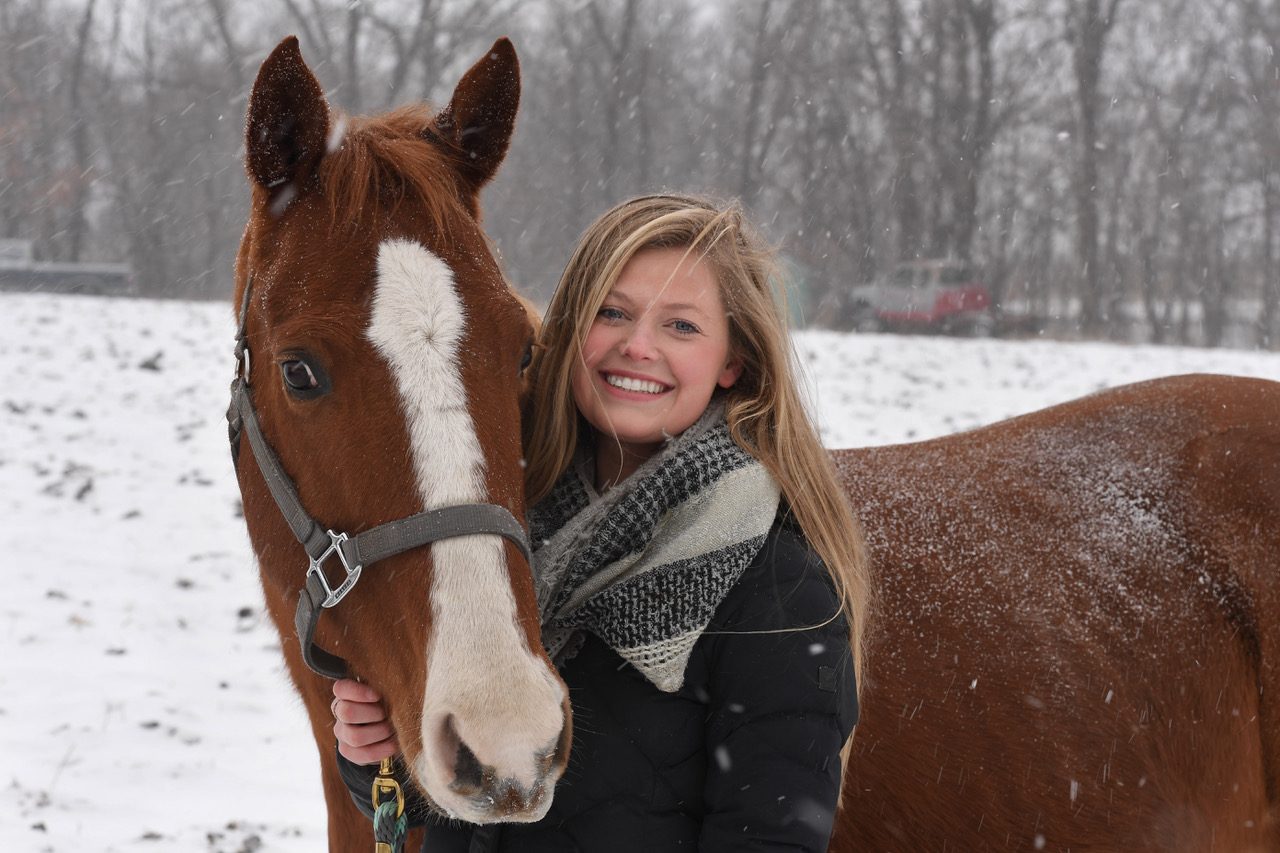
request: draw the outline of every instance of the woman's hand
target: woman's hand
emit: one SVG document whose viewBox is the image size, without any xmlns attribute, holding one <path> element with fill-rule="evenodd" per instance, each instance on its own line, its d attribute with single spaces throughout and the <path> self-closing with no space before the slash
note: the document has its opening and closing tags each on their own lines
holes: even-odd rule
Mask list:
<svg viewBox="0 0 1280 853">
<path fill-rule="evenodd" d="M 369 686 L 351 679 L 335 681 L 333 688 L 335 698 L 330 707 L 335 718 L 334 731 L 340 754 L 355 764 L 374 764 L 397 753 L 399 749 L 394 730 L 381 703 L 379 694 Z"/>
</svg>

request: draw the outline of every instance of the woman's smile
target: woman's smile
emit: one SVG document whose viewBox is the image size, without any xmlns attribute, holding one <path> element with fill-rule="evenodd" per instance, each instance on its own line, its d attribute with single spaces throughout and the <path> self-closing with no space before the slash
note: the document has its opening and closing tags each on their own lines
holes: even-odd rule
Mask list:
<svg viewBox="0 0 1280 853">
<path fill-rule="evenodd" d="M 598 373 L 604 382 L 612 388 L 627 392 L 650 396 L 660 395 L 671 390 L 672 386 L 653 380 L 602 371 Z"/>
</svg>

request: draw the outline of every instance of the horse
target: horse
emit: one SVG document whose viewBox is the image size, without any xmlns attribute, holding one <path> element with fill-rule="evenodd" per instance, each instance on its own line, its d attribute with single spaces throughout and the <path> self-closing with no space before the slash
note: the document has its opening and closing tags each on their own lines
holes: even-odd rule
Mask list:
<svg viewBox="0 0 1280 853">
<path fill-rule="evenodd" d="M 832 455 L 864 529 L 877 580 L 878 610 L 860 719 L 847 767 L 830 851 L 1212 851 L 1276 851 L 1280 843 L 1275 815 L 1280 779 L 1280 382 L 1216 376 L 1184 376 L 1126 386 L 966 433 L 900 446 L 834 451 Z"/>
<path fill-rule="evenodd" d="M 357 810 L 337 771 L 330 706 L 332 678 L 351 675 L 379 687 L 396 728 L 408 774 L 439 811 L 473 822 L 532 821 L 544 815 L 566 762 L 572 729 L 567 692 L 542 648 L 525 531 L 518 400 L 532 340 L 531 318 L 506 283 L 482 230 L 478 196 L 507 153 L 519 100 L 521 71 L 512 44 L 502 38 L 462 77 L 447 105 L 435 114 L 422 105 L 367 119 L 333 115 L 294 38 L 287 38 L 261 64 L 247 110 L 245 159 L 251 188 L 250 212 L 236 260 L 237 373 L 229 419 L 244 517 L 258 564 L 267 612 L 280 632 L 286 669 L 304 703 L 317 744 L 328 811 L 330 850 L 365 849 L 371 842 L 370 823 Z"/>
<path fill-rule="evenodd" d="M 1280 778 L 1280 730 L 1276 718 L 1280 595 L 1280 383 L 1224 377 L 1183 377 L 1128 386 L 967 433 L 917 444 L 831 452 L 864 529 L 877 578 L 878 605 L 861 717 L 846 771 L 830 850 L 1277 850 L 1280 838 L 1273 815 Z M 433 117 L 408 109 L 378 119 L 334 120 L 295 40 L 286 39 L 262 65 L 250 102 L 245 145 L 253 201 L 235 272 L 241 330 L 232 431 L 246 522 L 289 673 L 303 699 L 319 749 L 333 850 L 360 849 L 370 833 L 335 771 L 327 675 L 354 673 L 383 691 L 413 779 L 441 809 L 475 822 L 538 819 L 567 760 L 572 724 L 563 685 L 542 653 L 522 528 L 501 519 L 523 516 L 517 400 L 532 320 L 503 282 L 482 234 L 477 195 L 506 155 L 518 100 L 520 71 L 505 39 L 463 77 L 447 107 Z M 441 541 L 384 532 L 419 528 L 452 505 L 490 506 L 480 523 L 448 521 Z M 336 561 L 347 570 L 337 585 L 329 579 Z"/>
</svg>

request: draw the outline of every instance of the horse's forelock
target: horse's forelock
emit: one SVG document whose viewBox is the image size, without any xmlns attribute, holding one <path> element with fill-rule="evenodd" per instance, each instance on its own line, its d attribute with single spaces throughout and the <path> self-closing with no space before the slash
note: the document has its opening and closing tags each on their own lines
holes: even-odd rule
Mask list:
<svg viewBox="0 0 1280 853">
<path fill-rule="evenodd" d="M 333 217 L 329 226 L 335 231 L 376 228 L 384 218 L 395 216 L 400 205 L 411 200 L 421 204 L 432 225 L 439 231 L 453 233 L 460 217 L 475 218 L 475 200 L 464 193 L 455 177 L 456 167 L 452 154 L 424 137 L 424 132 L 435 116 L 429 108 L 420 105 L 403 108 L 381 116 L 342 118 L 335 122 L 342 136 L 331 140 L 328 151 L 319 168 L 319 184 Z"/>
</svg>

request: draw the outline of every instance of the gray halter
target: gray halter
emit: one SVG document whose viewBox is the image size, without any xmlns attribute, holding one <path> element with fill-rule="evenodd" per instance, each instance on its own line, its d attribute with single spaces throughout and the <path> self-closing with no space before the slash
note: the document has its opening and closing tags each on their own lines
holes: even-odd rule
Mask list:
<svg viewBox="0 0 1280 853">
<path fill-rule="evenodd" d="M 315 645 L 314 639 L 321 611 L 334 606 L 355 586 L 365 565 L 441 539 L 465 535 L 486 534 L 501 535 L 516 545 L 528 563 L 530 550 L 525 529 L 507 508 L 491 504 L 464 504 L 429 510 L 358 533 L 352 536 L 325 528 L 312 519 L 303 507 L 294 484 L 262 432 L 253 403 L 249 378 L 251 363 L 245 327 L 252 283 L 251 278 L 244 290 L 235 347 L 237 373 L 231 387 L 231 402 L 227 415 L 233 462 L 237 469 L 242 435 L 247 435 L 251 451 L 269 489 L 296 538 L 305 548 L 309 561 L 305 585 L 301 591 L 294 621 L 304 661 L 311 670 L 330 679 L 346 678 L 350 673 L 346 660 Z M 336 555 L 346 574 L 337 587 L 331 586 L 323 567 L 326 560 Z"/>
</svg>

